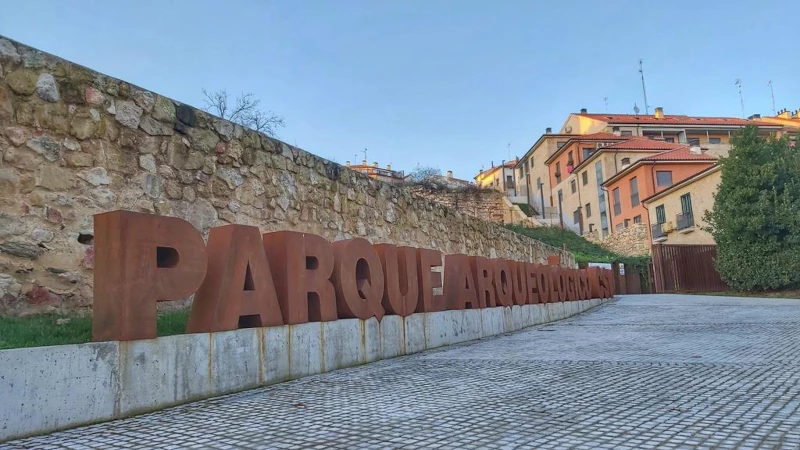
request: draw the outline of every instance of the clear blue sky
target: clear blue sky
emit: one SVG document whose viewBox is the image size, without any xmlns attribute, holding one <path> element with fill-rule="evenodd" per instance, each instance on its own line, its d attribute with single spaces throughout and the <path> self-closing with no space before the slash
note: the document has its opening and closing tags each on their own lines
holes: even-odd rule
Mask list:
<svg viewBox="0 0 800 450">
<path fill-rule="evenodd" d="M 78 1 L 24 0 L 2 8 L 0 34 L 187 103 L 202 107 L 202 88 L 253 92 L 270 108 L 286 118 L 287 127 L 279 131 L 279 138 L 342 164 L 367 147 L 369 160 L 409 170 L 418 163 L 455 171 L 456 176 L 469 179 L 482 167 L 509 157 L 522 155 L 548 126 L 559 128 L 568 114 L 586 106 L 590 111 L 605 111 L 605 96 L 611 112 L 630 113 L 635 102 L 643 109 L 637 59 L 644 58 L 649 103 L 670 113 L 741 116 L 734 79 L 742 79 L 746 113 L 770 113 L 772 108 L 767 80 L 773 79 L 777 108 L 800 108 L 800 2 L 699 1 L 669 0 L 654 1 L 444 0 L 278 0 Z"/>
</svg>

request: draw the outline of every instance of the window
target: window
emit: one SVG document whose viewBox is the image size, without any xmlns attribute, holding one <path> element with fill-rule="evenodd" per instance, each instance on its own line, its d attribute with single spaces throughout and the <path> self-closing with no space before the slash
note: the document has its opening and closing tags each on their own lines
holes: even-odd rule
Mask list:
<svg viewBox="0 0 800 450">
<path fill-rule="evenodd" d="M 620 231 L 624 229 L 624 225 L 622 223 L 618 223 L 615 227 L 616 231 Z"/>
<path fill-rule="evenodd" d="M 578 225 L 579 230 L 579 234 L 582 235 L 583 233 L 583 223 L 580 208 L 577 208 L 573 213 L 573 223 L 577 225 Z"/>
<path fill-rule="evenodd" d="M 699 146 L 700 144 L 700 139 L 698 138 L 688 138 L 688 141 L 689 145 L 694 146 Z"/>
<path fill-rule="evenodd" d="M 715 137 L 711 137 L 713 138 L 709 138 L 709 144 L 721 144 L 721 138 Z"/>
<path fill-rule="evenodd" d="M 588 171 L 584 171 L 582 174 L 582 183 L 584 186 L 588 184 Z"/>
<path fill-rule="evenodd" d="M 513 176 L 511 175 L 507 175 L 506 184 L 508 186 L 513 186 L 514 182 L 513 180 Z"/>
<path fill-rule="evenodd" d="M 623 158 L 621 161 L 622 166 L 626 166 L 631 164 L 630 158 L 625 157 L 627 158 Z"/>
<path fill-rule="evenodd" d="M 621 210 L 620 193 L 619 188 L 615 188 L 612 192 L 613 198 L 614 213 L 615 215 L 619 215 L 621 214 Z"/>
<path fill-rule="evenodd" d="M 595 165 L 595 168 L 597 183 L 599 187 L 601 185 L 603 181 L 602 164 L 599 160 Z"/>
<path fill-rule="evenodd" d="M 625 130 L 621 131 L 621 136 L 632 136 L 632 131 L 628 130 Z"/>
<path fill-rule="evenodd" d="M 561 179 L 560 162 L 557 162 L 555 167 L 555 174 L 556 182 L 559 183 L 560 183 Z"/>
<path fill-rule="evenodd" d="M 624 228 L 628 228 L 630 223 L 630 219 L 625 219 L 624 222 Z"/>
<path fill-rule="evenodd" d="M 566 141 L 558 141 L 557 144 L 557 148 L 560 149 L 566 144 Z"/>
<path fill-rule="evenodd" d="M 633 177 L 630 181 L 631 202 L 631 206 L 634 207 L 639 204 L 639 200 L 638 181 L 636 177 Z"/>
<path fill-rule="evenodd" d="M 530 163 L 530 167 L 533 168 L 534 166 L 534 160 L 532 157 L 529 161 Z"/>
<path fill-rule="evenodd" d="M 589 225 L 589 231 L 590 233 L 594 231 L 594 225 L 595 224 L 591 223 Z"/>
<path fill-rule="evenodd" d="M 655 208 L 657 222 L 658 224 L 662 224 L 666 223 L 666 216 L 665 212 L 664 205 L 660 205 Z"/>
<path fill-rule="evenodd" d="M 685 194 L 680 197 L 682 214 L 687 215 L 692 215 L 692 210 L 691 195 L 692 194 L 689 193 Z"/>
<path fill-rule="evenodd" d="M 656 171 L 656 179 L 658 187 L 668 187 L 673 184 L 672 179 L 672 171 Z"/>
<path fill-rule="evenodd" d="M 666 137 L 664 138 L 665 142 L 673 143 L 675 142 L 675 138 L 673 137 Z"/>
<path fill-rule="evenodd" d="M 585 213 L 587 218 L 590 218 L 591 216 L 591 204 L 587 203 L 585 206 Z"/>
<path fill-rule="evenodd" d="M 539 190 L 542 190 L 543 184 L 540 177 L 538 177 L 537 180 L 537 186 Z"/>
<path fill-rule="evenodd" d="M 571 151 L 568 153 L 568 157 L 567 164 L 569 166 L 574 165 L 573 151 Z"/>
<path fill-rule="evenodd" d="M 594 153 L 595 149 L 596 148 L 590 147 L 586 148 L 583 148 L 582 151 L 583 158 L 584 160 L 587 159 Z"/>
<path fill-rule="evenodd" d="M 577 189 L 577 184 L 576 180 L 572 179 L 570 183 L 571 193 L 574 194 L 576 193 Z"/>
<path fill-rule="evenodd" d="M 638 224 L 642 223 L 642 216 L 640 215 L 638 215 L 633 218 L 633 220 L 634 224 Z"/>
</svg>

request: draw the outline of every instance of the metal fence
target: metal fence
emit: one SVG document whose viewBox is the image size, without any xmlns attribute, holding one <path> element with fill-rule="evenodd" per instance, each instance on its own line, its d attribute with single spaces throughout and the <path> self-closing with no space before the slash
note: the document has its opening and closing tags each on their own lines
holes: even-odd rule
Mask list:
<svg viewBox="0 0 800 450">
<path fill-rule="evenodd" d="M 716 246 L 710 245 L 654 245 L 652 254 L 653 260 L 653 277 L 655 292 L 659 293 L 676 292 L 712 292 L 725 291 L 727 287 L 720 277 L 714 266 L 714 260 L 716 256 Z"/>
</svg>

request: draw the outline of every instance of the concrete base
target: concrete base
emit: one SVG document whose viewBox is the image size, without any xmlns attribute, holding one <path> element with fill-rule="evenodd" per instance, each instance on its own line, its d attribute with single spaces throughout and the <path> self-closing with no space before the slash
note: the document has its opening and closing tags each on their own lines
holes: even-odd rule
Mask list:
<svg viewBox="0 0 800 450">
<path fill-rule="evenodd" d="M 219 333 L 179 335 L 139 341 L 97 343 L 5 350 L 0 350 L 0 441 L 45 433 L 76 426 L 126 417 L 192 401 L 250 389 L 279 382 L 518 330 L 526 327 L 563 319 L 602 304 L 606 300 L 595 299 L 573 302 L 415 314 L 409 317 L 387 316 L 381 321 L 352 319 L 278 327 L 244 329 Z"/>
</svg>

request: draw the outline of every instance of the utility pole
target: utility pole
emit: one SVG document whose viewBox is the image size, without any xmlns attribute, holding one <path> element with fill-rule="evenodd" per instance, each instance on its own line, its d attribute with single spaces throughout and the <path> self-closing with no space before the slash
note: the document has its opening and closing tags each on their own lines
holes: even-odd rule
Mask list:
<svg viewBox="0 0 800 450">
<path fill-rule="evenodd" d="M 768 83 L 767 83 L 770 89 L 771 94 L 772 106 L 772 110 L 773 116 L 777 116 L 776 107 L 772 80 L 769 80 Z"/>
<path fill-rule="evenodd" d="M 734 85 L 737 86 L 740 99 L 742 118 L 745 118 L 745 110 L 742 92 L 742 84 L 741 79 L 736 78 Z"/>
<path fill-rule="evenodd" d="M 645 81 L 643 70 L 643 59 L 639 58 L 639 72 L 641 76 L 642 87 L 643 91 L 644 100 L 646 115 L 649 115 L 649 105 L 647 99 Z"/>
</svg>

